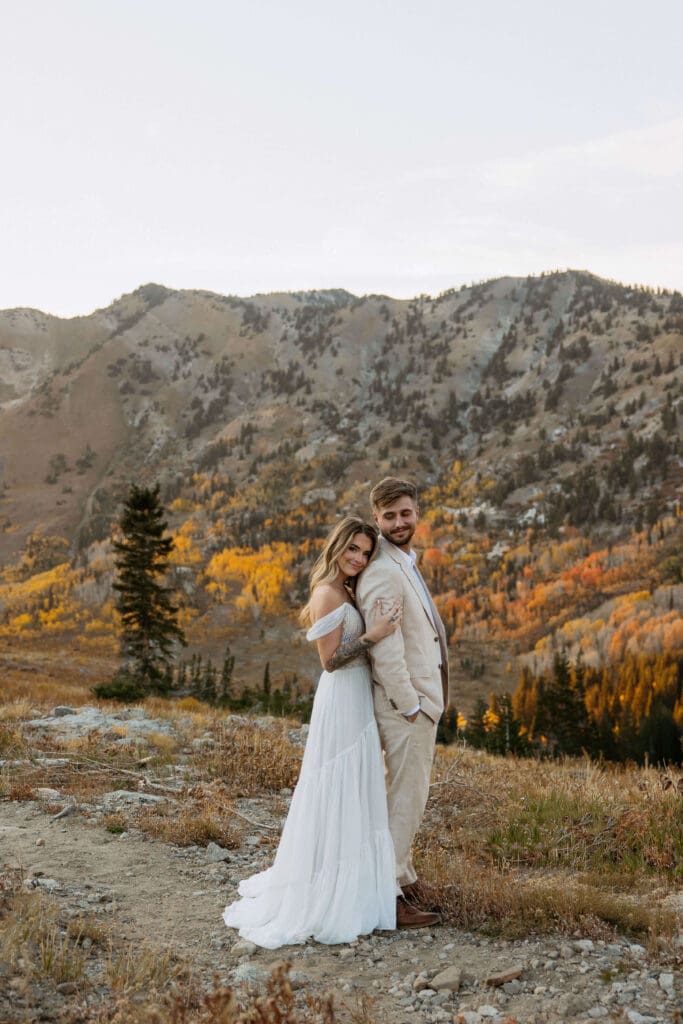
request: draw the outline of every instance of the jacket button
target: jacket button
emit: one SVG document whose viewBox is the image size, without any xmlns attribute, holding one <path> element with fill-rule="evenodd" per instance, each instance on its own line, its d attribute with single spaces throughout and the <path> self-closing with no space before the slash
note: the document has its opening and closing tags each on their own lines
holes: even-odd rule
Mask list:
<svg viewBox="0 0 683 1024">
<path fill-rule="evenodd" d="M 435 642 L 439 642 L 439 637 L 437 636 L 434 637 Z"/>
</svg>

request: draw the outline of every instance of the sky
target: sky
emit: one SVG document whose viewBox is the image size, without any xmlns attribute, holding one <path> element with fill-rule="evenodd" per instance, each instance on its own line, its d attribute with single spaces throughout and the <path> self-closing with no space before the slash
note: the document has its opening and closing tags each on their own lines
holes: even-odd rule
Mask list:
<svg viewBox="0 0 683 1024">
<path fill-rule="evenodd" d="M 334 0 L 21 0 L 2 0 L 0 21 L 0 308 L 31 306 L 63 317 L 86 314 L 147 282 L 237 295 L 328 287 L 408 297 L 496 277 L 574 267 L 627 283 L 683 289 L 683 4 L 678 0 L 577 0 L 559 5 L 543 0 Z"/>
</svg>

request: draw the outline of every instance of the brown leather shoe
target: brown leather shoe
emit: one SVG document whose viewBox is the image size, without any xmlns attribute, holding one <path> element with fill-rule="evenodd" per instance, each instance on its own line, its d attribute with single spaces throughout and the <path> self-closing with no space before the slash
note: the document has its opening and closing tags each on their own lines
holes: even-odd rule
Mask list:
<svg viewBox="0 0 683 1024">
<path fill-rule="evenodd" d="M 410 904 L 402 897 L 397 897 L 396 910 L 396 922 L 397 928 L 402 929 L 431 927 L 440 923 L 440 916 L 435 913 L 425 912 Z"/>
<path fill-rule="evenodd" d="M 435 893 L 431 887 L 417 879 L 414 883 L 407 884 L 402 886 L 403 895 L 406 901 L 412 906 L 423 911 L 440 914 L 442 910 Z"/>
</svg>

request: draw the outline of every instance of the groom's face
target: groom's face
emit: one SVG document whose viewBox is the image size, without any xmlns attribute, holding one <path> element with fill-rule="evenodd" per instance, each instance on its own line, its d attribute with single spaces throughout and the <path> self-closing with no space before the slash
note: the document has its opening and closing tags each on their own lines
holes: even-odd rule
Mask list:
<svg viewBox="0 0 683 1024">
<path fill-rule="evenodd" d="M 415 531 L 418 520 L 419 512 L 418 506 L 410 496 L 404 495 L 387 505 L 376 509 L 373 514 L 374 519 L 384 538 L 407 552 L 410 548 L 410 542 Z"/>
</svg>

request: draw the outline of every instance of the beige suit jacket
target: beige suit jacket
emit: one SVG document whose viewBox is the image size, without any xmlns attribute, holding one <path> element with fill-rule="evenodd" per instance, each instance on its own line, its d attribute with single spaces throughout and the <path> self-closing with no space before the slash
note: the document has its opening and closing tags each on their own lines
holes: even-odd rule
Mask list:
<svg viewBox="0 0 683 1024">
<path fill-rule="evenodd" d="M 379 551 L 359 578 L 356 596 L 358 605 L 367 625 L 371 623 L 377 598 L 385 603 L 397 598 L 402 601 L 403 609 L 401 628 L 369 649 L 374 683 L 383 687 L 392 706 L 402 714 L 410 713 L 419 703 L 422 710 L 433 722 L 437 723 L 448 702 L 448 676 L 447 643 L 444 627 L 432 603 L 428 601 L 417 575 L 405 565 L 397 548 L 381 537 Z"/>
</svg>

